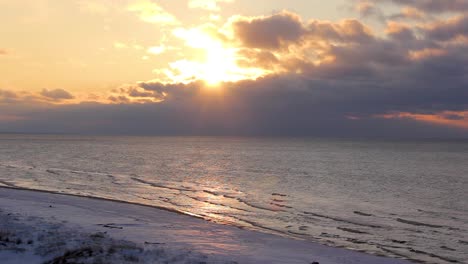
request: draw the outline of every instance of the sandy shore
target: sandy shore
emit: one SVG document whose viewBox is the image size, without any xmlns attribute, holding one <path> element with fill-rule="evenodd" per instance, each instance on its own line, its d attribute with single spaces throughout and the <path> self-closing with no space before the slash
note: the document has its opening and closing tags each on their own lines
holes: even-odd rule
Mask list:
<svg viewBox="0 0 468 264">
<path fill-rule="evenodd" d="M 295 263 L 308 264 L 312 263 L 331 264 L 377 263 L 382 264 L 408 264 L 408 261 L 374 256 L 345 249 L 329 247 L 306 241 L 301 241 L 209 222 L 204 220 L 174 212 L 145 206 L 82 197 L 8 188 L 0 188 L 0 258 L 3 264 L 10 263 L 78 263 Z M 56 262 L 65 260 L 70 262 Z"/>
</svg>

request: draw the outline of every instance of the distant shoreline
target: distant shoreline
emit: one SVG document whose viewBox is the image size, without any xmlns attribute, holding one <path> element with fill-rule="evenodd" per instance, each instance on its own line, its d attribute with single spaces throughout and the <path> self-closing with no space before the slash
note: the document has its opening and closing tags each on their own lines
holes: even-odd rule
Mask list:
<svg viewBox="0 0 468 264">
<path fill-rule="evenodd" d="M 404 141 L 402 142 L 411 141 L 432 141 L 436 142 L 441 141 L 468 141 L 468 137 L 387 137 L 383 136 L 367 137 L 360 137 L 352 136 L 348 137 L 330 136 L 299 135 L 238 135 L 221 134 L 219 135 L 206 135 L 202 134 L 198 135 L 184 134 L 107 134 L 79 133 L 37 132 L 0 132 L 0 136 L 6 135 L 19 136 L 59 136 L 82 137 L 128 137 L 133 138 L 142 137 L 149 138 L 153 137 L 170 138 L 221 138 L 248 139 L 294 139 L 337 140 L 354 141 L 352 140 L 361 141 L 365 140 L 376 141 Z"/>
</svg>

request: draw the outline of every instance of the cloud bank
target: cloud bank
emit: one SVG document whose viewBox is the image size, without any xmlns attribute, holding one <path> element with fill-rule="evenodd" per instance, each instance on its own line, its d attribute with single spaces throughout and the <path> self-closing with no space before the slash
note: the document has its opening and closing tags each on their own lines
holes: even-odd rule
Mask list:
<svg viewBox="0 0 468 264">
<path fill-rule="evenodd" d="M 468 137 L 468 26 L 466 1 L 442 1 L 380 0 L 375 2 L 359 1 L 361 13 L 377 12 L 379 3 L 394 4 L 404 10 L 399 14 L 385 15 L 385 32 L 377 32 L 363 22 L 355 19 L 346 19 L 339 21 L 305 20 L 295 13 L 284 11 L 272 15 L 254 17 L 234 16 L 218 29 L 212 29 L 214 35 L 227 46 L 237 51 L 237 65 L 244 67 L 258 67 L 269 73 L 257 79 L 220 83 L 216 89 L 195 78 L 188 83 L 166 82 L 155 80 L 123 85 L 113 90 L 104 101 L 86 102 L 75 104 L 53 104 L 47 100 L 58 102 L 75 98 L 65 90 L 43 90 L 40 95 L 20 94 L 0 89 L 0 110 L 3 114 L 0 123 L 3 131 L 36 132 L 172 135 L 237 135 L 375 137 Z M 401 21 L 401 14 L 410 17 L 411 21 Z M 29 102 L 19 108 L 17 102 Z"/>
</svg>

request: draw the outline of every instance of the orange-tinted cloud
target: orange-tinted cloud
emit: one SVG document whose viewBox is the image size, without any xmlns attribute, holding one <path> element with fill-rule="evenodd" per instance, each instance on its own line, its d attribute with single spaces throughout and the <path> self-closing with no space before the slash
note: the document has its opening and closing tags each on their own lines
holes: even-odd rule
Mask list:
<svg viewBox="0 0 468 264">
<path fill-rule="evenodd" d="M 420 10 L 416 8 L 410 7 L 404 7 L 400 10 L 402 11 L 398 14 L 393 15 L 389 18 L 393 19 L 397 19 L 416 20 L 423 20 L 427 19 L 427 15 L 428 16 L 425 12 Z"/>
<path fill-rule="evenodd" d="M 462 128 L 468 130 L 468 111 L 455 112 L 453 111 L 444 111 L 439 113 L 431 114 L 422 114 L 405 112 L 397 113 L 392 113 L 388 114 L 378 115 L 376 117 L 387 119 L 409 119 L 440 125 L 445 126 L 449 126 Z"/>
<path fill-rule="evenodd" d="M 433 57 L 442 56 L 447 54 L 447 51 L 443 49 L 439 48 L 427 48 L 422 50 L 410 51 L 409 53 L 409 57 L 413 60 L 422 60 L 427 59 Z"/>
<path fill-rule="evenodd" d="M 416 38 L 412 29 L 411 26 L 406 24 L 389 21 L 391 22 L 387 23 L 387 28 L 385 29 L 385 33 L 390 37 L 398 40 L 405 41 L 413 40 Z"/>
<path fill-rule="evenodd" d="M 53 89 L 49 90 L 47 89 L 43 89 L 41 93 L 39 94 L 47 98 L 58 101 L 64 100 L 68 100 L 76 98 L 71 94 L 71 93 L 63 89 Z"/>
<path fill-rule="evenodd" d="M 4 100 L 7 99 L 14 99 L 18 97 L 18 96 L 15 92 L 7 90 L 1 89 L 0 90 L 0 98 Z"/>
<path fill-rule="evenodd" d="M 142 104 L 149 103 L 155 103 L 160 102 L 164 100 L 166 96 L 164 90 L 157 90 L 145 89 L 143 84 L 139 84 L 135 85 L 127 85 L 113 90 L 111 94 L 107 99 L 112 103 L 124 104 L 133 103 Z"/>
<path fill-rule="evenodd" d="M 0 89 L 0 104 L 14 105 L 15 104 L 60 104 L 68 102 L 69 103 L 76 103 L 75 98 L 71 93 L 63 89 L 44 89 L 38 93 L 23 91 L 18 92 L 4 89 Z"/>
</svg>

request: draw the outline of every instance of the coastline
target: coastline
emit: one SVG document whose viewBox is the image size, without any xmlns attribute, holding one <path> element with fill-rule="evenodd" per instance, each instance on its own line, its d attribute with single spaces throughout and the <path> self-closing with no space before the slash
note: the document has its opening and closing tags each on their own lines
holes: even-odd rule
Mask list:
<svg viewBox="0 0 468 264">
<path fill-rule="evenodd" d="M 117 245 L 130 245 L 131 259 L 141 263 L 154 263 L 154 260 L 172 263 L 290 263 L 351 264 L 359 263 L 368 264 L 374 263 L 385 264 L 409 264 L 411 261 L 377 256 L 341 248 L 335 248 L 308 241 L 303 241 L 211 222 L 176 211 L 162 208 L 100 198 L 83 197 L 67 194 L 6 187 L 0 187 L 0 216 L 4 218 L 4 224 L 0 226 L 2 232 L 14 235 L 15 230 L 25 230 L 30 233 L 36 231 L 54 233 L 56 240 L 68 235 L 62 246 L 47 254 L 36 249 L 45 247 L 44 242 L 36 241 L 31 245 L 24 242 L 17 246 L 18 250 L 0 250 L 0 258 L 7 259 L 7 263 L 22 263 L 29 258 L 28 263 L 42 263 L 67 254 L 75 256 L 78 244 L 100 246 L 99 251 L 104 251 Z M 117 252 L 115 258 L 128 258 L 127 251 Z M 94 256 L 86 250 L 86 257 L 101 257 L 98 253 Z M 99 237 L 97 245 L 95 236 Z M 106 245 L 104 250 L 101 245 Z M 14 226 L 19 224 L 21 228 Z"/>
</svg>

